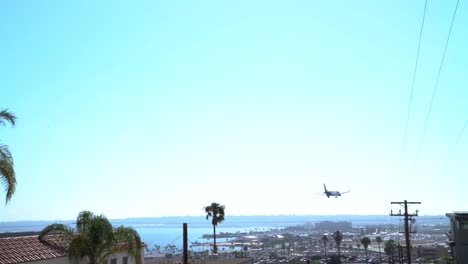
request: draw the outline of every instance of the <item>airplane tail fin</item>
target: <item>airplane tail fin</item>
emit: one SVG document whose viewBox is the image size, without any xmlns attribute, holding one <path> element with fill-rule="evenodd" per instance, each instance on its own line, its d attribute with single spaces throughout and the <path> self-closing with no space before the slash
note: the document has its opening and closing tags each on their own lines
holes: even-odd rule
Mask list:
<svg viewBox="0 0 468 264">
<path fill-rule="evenodd" d="M 324 189 L 326 193 L 327 191 L 327 189 L 325 184 L 324 183 Z"/>
</svg>

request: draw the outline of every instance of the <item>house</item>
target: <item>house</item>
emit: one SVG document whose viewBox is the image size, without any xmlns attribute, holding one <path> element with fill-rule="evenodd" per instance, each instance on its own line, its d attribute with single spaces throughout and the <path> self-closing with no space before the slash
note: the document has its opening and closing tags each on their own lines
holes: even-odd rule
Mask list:
<svg viewBox="0 0 468 264">
<path fill-rule="evenodd" d="M 70 259 L 66 250 L 66 246 L 61 243 L 59 239 L 44 241 L 39 240 L 37 233 L 10 233 L 0 235 L 0 264 L 16 264 L 20 263 L 37 264 L 75 264 L 77 263 Z M 108 257 L 107 264 L 135 264 L 136 262 L 134 258 L 130 256 L 125 252 L 113 254 Z M 141 263 L 143 263 L 144 247 L 142 247 L 140 257 L 141 255 Z M 84 259 L 79 262 L 79 264 L 85 264 L 88 262 Z"/>
<path fill-rule="evenodd" d="M 448 248 L 440 246 L 421 246 L 417 248 L 417 252 L 418 258 L 427 259 L 438 259 L 448 255 Z"/>
<path fill-rule="evenodd" d="M 464 211 L 457 211 L 452 213 L 446 213 L 446 216 L 450 219 L 451 231 L 447 234 L 448 238 L 447 244 L 450 246 L 451 250 L 450 250 L 453 260 L 458 264 L 464 263 L 468 263 L 468 212 Z"/>
<path fill-rule="evenodd" d="M 14 234 L 12 236 L 0 238 L 0 264 L 13 264 L 31 262 L 29 263 L 46 264 L 55 264 L 68 263 L 68 255 L 66 251 L 63 247 L 51 245 L 42 242 L 38 239 L 38 235 L 25 235 L 25 236 Z"/>
</svg>

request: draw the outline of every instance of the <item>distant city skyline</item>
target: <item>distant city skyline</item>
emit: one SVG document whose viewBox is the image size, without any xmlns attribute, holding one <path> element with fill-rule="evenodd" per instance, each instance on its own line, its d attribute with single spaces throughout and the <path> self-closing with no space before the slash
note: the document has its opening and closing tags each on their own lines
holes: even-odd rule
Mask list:
<svg viewBox="0 0 468 264">
<path fill-rule="evenodd" d="M 426 11 L 409 117 L 407 116 L 425 1 L 299 1 L 173 2 L 143 0 L 130 2 L 85 0 L 75 3 L 47 0 L 38 2 L 14 1 L 0 4 L 0 32 L 5 40 L 0 43 L 0 109 L 10 109 L 18 117 L 17 126 L 0 126 L 0 142 L 9 146 L 15 161 L 17 188 L 10 202 L 0 207 L 0 221 L 39 220 L 73 220 L 80 211 L 89 210 L 112 219 L 160 216 L 204 216 L 203 207 L 214 201 L 226 206 L 226 215 L 384 215 L 396 209 L 390 202 L 417 201 L 422 205 L 409 207 L 423 215 L 441 215 L 454 211 L 467 211 L 468 135 L 464 129 L 468 119 L 468 6 L 463 0 L 458 6 L 435 93 L 437 77 L 457 1 L 428 1 Z M 329 190 L 351 191 L 338 198 L 322 196 L 324 183 Z M 4 188 L 0 187 L 0 203 L 4 203 Z M 408 125 L 406 140 L 404 134 L 406 121 Z"/>
</svg>

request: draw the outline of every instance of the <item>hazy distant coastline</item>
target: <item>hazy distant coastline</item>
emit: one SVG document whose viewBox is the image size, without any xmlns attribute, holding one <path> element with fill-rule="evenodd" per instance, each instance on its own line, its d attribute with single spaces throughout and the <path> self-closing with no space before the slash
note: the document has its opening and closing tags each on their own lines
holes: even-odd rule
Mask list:
<svg viewBox="0 0 468 264">
<path fill-rule="evenodd" d="M 119 219 L 111 219 L 111 222 L 115 225 L 133 226 L 141 237 L 142 241 L 152 248 L 156 246 L 173 245 L 178 248 L 182 247 L 182 230 L 183 223 L 188 223 L 188 239 L 194 245 L 199 245 L 196 250 L 204 250 L 209 248 L 202 243 L 209 243 L 211 240 L 204 235 L 212 235 L 212 228 L 211 221 L 207 220 L 205 216 L 184 216 L 178 217 L 173 216 L 169 217 L 150 217 Z M 218 225 L 217 234 L 226 233 L 237 234 L 235 233 L 263 232 L 271 230 L 279 230 L 288 227 L 310 225 L 317 223 L 326 221 L 339 222 L 343 221 L 350 222 L 354 228 L 365 227 L 368 225 L 402 225 L 401 218 L 384 215 L 307 215 L 302 216 L 294 215 L 281 215 L 271 216 L 264 215 L 260 216 L 226 216 L 226 220 L 222 223 Z M 23 232 L 39 232 L 47 225 L 53 223 L 62 223 L 73 227 L 75 220 L 68 220 L 66 221 L 30 221 L 0 222 L 0 234 Z M 417 217 L 417 224 L 424 225 L 449 225 L 449 219 L 444 215 L 435 215 L 431 216 L 421 216 Z M 219 238 L 223 241 L 228 238 Z"/>
<path fill-rule="evenodd" d="M 220 226 L 220 230 L 224 227 L 238 227 L 238 228 L 255 226 L 284 227 L 311 223 L 311 224 L 323 221 L 350 221 L 355 227 L 373 224 L 398 224 L 400 219 L 397 217 L 392 217 L 388 215 L 270 215 L 248 216 L 231 216 L 227 215 L 225 221 Z M 142 217 L 122 219 L 110 219 L 114 225 L 119 225 L 132 226 L 136 228 L 141 227 L 150 227 L 179 228 L 181 224 L 186 223 L 191 227 L 195 228 L 211 226 L 203 216 L 168 216 L 164 217 Z M 49 224 L 54 223 L 61 223 L 73 226 L 74 220 L 61 221 L 18 221 L 0 222 L 0 232 L 16 232 L 39 231 Z M 419 224 L 448 224 L 450 220 L 444 215 L 428 215 L 426 216 L 419 216 L 416 218 Z"/>
</svg>

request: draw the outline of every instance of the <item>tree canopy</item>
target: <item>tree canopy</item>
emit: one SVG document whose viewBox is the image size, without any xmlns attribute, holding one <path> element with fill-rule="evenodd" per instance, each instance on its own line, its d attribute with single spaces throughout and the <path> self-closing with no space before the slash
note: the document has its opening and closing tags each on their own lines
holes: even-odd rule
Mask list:
<svg viewBox="0 0 468 264">
<path fill-rule="evenodd" d="M 133 228 L 121 226 L 115 228 L 105 216 L 101 215 L 95 215 L 89 211 L 83 211 L 79 213 L 76 222 L 76 228 L 74 229 L 63 224 L 53 224 L 49 225 L 42 230 L 39 235 L 39 239 L 47 243 L 49 237 L 53 237 L 59 239 L 66 248 L 70 258 L 79 260 L 86 258 L 89 264 L 99 264 L 106 260 L 107 257 L 115 253 L 126 252 L 131 256 L 135 258 L 137 264 L 141 263 L 140 252 L 142 244 L 139 234 Z"/>
<path fill-rule="evenodd" d="M 339 230 L 335 232 L 334 231 L 333 236 L 334 240 L 337 246 L 338 252 L 338 256 L 340 256 L 340 246 L 343 239 L 342 233 Z"/>
</svg>

